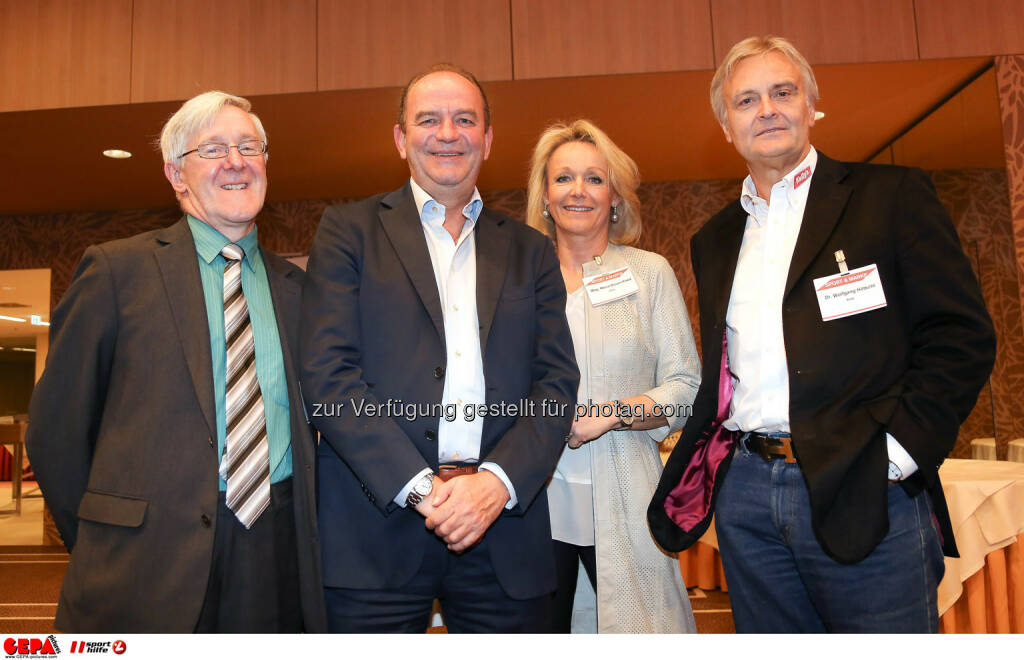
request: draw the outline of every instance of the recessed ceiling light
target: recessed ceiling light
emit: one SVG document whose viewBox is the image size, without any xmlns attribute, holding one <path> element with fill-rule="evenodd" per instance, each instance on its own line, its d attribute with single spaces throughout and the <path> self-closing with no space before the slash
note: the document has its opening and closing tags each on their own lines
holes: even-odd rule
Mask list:
<svg viewBox="0 0 1024 660">
<path fill-rule="evenodd" d="M 102 152 L 104 156 L 115 159 L 126 159 L 131 157 L 133 155 L 129 152 L 124 150 L 118 149 L 107 149 Z"/>
<path fill-rule="evenodd" d="M 823 119 L 826 115 L 824 112 L 820 111 L 816 111 L 814 114 L 814 120 L 817 121 Z"/>
</svg>

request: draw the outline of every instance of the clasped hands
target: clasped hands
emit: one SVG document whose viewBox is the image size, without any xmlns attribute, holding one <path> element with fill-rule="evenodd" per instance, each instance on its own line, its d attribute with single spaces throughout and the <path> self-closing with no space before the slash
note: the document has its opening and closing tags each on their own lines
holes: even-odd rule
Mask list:
<svg viewBox="0 0 1024 660">
<path fill-rule="evenodd" d="M 416 506 L 416 510 L 426 518 L 425 525 L 445 542 L 449 550 L 460 553 L 475 545 L 498 516 L 509 500 L 510 495 L 502 481 L 490 471 L 482 470 L 474 474 L 458 476 L 446 481 L 434 476 L 433 491 Z"/>
</svg>

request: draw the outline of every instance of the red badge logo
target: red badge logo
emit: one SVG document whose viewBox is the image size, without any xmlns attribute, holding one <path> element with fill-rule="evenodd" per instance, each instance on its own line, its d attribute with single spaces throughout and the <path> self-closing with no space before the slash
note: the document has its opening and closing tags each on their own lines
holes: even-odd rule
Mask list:
<svg viewBox="0 0 1024 660">
<path fill-rule="evenodd" d="M 866 279 L 875 269 L 873 268 L 861 273 L 853 273 L 839 277 L 838 277 L 827 282 L 817 290 L 821 291 L 853 283 Z"/>
<path fill-rule="evenodd" d="M 798 188 L 811 177 L 811 170 L 810 165 L 795 175 L 793 184 L 794 190 Z"/>
</svg>

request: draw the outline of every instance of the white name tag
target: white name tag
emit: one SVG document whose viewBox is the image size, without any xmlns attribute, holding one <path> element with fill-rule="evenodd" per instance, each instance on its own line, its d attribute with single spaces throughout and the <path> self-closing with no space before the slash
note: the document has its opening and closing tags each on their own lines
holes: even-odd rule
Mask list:
<svg viewBox="0 0 1024 660">
<path fill-rule="evenodd" d="M 584 279 L 583 284 L 586 289 L 592 305 L 599 306 L 628 296 L 640 290 L 628 266 L 627 266 Z"/>
<path fill-rule="evenodd" d="M 844 273 L 818 278 L 813 281 L 823 321 L 829 321 L 885 307 L 887 304 L 876 263 Z"/>
</svg>

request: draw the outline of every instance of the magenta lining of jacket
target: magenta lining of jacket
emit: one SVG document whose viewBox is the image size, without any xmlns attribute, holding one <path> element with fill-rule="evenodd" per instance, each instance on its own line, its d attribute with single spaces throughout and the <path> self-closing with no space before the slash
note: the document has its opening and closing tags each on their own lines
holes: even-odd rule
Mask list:
<svg viewBox="0 0 1024 660">
<path fill-rule="evenodd" d="M 728 367 L 726 337 L 723 332 L 717 415 L 711 431 L 704 434 L 695 442 L 695 448 L 678 484 L 673 488 L 665 499 L 664 506 L 667 515 L 684 531 L 688 532 L 709 515 L 716 473 L 721 463 L 732 450 L 736 434 L 722 426 L 728 415 L 733 388 L 731 374 Z"/>
</svg>

